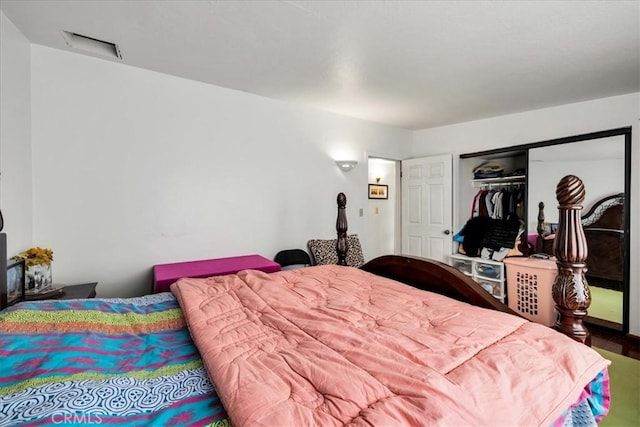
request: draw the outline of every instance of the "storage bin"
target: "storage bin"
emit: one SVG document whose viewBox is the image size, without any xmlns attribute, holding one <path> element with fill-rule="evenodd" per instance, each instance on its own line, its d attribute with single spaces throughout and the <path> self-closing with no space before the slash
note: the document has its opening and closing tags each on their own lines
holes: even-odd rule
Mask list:
<svg viewBox="0 0 640 427">
<path fill-rule="evenodd" d="M 470 260 L 466 260 L 454 259 L 452 265 L 453 267 L 468 275 L 472 275 L 472 263 Z"/>
<path fill-rule="evenodd" d="M 485 278 L 496 279 L 501 279 L 501 270 L 498 265 L 481 262 L 476 262 L 475 267 L 476 275 L 481 276 Z"/>
<path fill-rule="evenodd" d="M 448 256 L 449 264 L 474 280 L 485 290 L 499 300 L 504 303 L 506 295 L 505 284 L 504 264 L 499 261 L 467 256 L 462 254 L 452 254 Z"/>
<path fill-rule="evenodd" d="M 555 305 L 552 296 L 552 288 L 557 272 L 555 259 L 546 260 L 542 259 L 518 257 L 504 259 L 506 268 L 508 304 L 510 308 L 529 320 L 549 326 L 553 326 L 556 319 Z"/>
<path fill-rule="evenodd" d="M 505 299 L 503 294 L 502 296 L 502 281 L 496 280 L 486 279 L 480 278 L 476 278 L 477 283 L 484 289 L 495 297 L 501 300 Z"/>
</svg>

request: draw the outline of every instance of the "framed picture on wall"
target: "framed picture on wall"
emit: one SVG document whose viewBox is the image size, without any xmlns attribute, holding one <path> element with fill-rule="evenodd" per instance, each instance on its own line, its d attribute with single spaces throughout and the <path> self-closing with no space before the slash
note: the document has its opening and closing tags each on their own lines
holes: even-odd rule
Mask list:
<svg viewBox="0 0 640 427">
<path fill-rule="evenodd" d="M 388 185 L 372 184 L 368 184 L 368 199 L 388 199 Z"/>
</svg>

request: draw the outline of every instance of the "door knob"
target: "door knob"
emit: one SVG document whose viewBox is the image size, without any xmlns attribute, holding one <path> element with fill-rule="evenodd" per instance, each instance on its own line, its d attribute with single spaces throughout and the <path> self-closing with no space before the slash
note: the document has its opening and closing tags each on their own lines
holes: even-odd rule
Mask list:
<svg viewBox="0 0 640 427">
<path fill-rule="evenodd" d="M 451 233 L 450 230 L 446 230 L 443 232 L 445 235 L 449 235 Z"/>
</svg>

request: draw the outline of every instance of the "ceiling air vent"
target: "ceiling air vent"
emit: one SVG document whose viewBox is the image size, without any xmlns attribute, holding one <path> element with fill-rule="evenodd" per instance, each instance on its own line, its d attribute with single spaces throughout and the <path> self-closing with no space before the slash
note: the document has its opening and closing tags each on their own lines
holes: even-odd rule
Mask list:
<svg viewBox="0 0 640 427">
<path fill-rule="evenodd" d="M 120 59 L 122 59 L 118 46 L 114 43 L 101 40 L 91 37 L 67 31 L 63 31 L 63 36 L 66 42 L 71 48 L 80 50 L 102 56 Z"/>
</svg>

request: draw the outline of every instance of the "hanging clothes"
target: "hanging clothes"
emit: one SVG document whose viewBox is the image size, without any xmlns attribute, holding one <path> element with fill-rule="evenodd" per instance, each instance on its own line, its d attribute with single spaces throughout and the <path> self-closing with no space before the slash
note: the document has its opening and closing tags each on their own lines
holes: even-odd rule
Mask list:
<svg viewBox="0 0 640 427">
<path fill-rule="evenodd" d="M 503 218 L 502 213 L 503 208 L 502 207 L 502 199 L 503 195 L 502 191 L 496 191 L 494 195 L 493 194 L 493 199 L 494 209 L 492 218 L 497 219 L 501 219 Z"/>
<path fill-rule="evenodd" d="M 488 215 L 489 217 L 493 217 L 494 213 L 494 208 L 493 197 L 496 191 L 491 189 L 490 189 L 487 194 L 485 199 Z"/>
<path fill-rule="evenodd" d="M 515 186 L 510 188 L 502 188 L 498 190 L 489 188 L 489 189 L 481 188 L 474 196 L 471 205 L 471 218 L 479 217 L 488 217 L 500 220 L 506 220 L 514 216 L 520 219 L 524 220 L 525 210 L 524 189 L 520 186 Z"/>
<path fill-rule="evenodd" d="M 524 220 L 525 218 L 525 205 L 524 196 L 525 192 L 522 188 L 518 188 L 515 192 L 515 210 L 516 214 L 519 219 Z"/>
<path fill-rule="evenodd" d="M 472 203 L 471 212 L 471 218 L 473 218 L 479 216 L 479 201 L 483 191 L 481 188 L 476 194 L 473 199 Z"/>
<path fill-rule="evenodd" d="M 510 190 L 506 189 L 504 189 L 500 192 L 502 192 L 502 219 L 507 219 L 512 211 L 511 209 L 510 211 L 511 202 L 511 198 L 512 194 Z"/>
<path fill-rule="evenodd" d="M 480 196 L 479 209 L 479 214 L 478 216 L 484 217 L 488 217 L 488 213 L 486 203 L 486 197 L 488 193 L 488 191 L 487 190 L 483 190 Z"/>
</svg>

